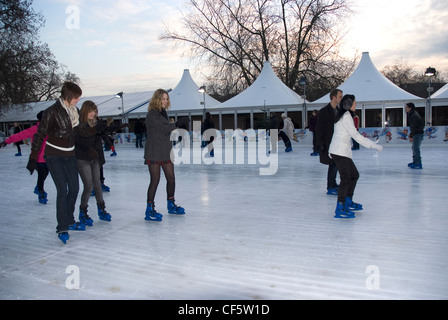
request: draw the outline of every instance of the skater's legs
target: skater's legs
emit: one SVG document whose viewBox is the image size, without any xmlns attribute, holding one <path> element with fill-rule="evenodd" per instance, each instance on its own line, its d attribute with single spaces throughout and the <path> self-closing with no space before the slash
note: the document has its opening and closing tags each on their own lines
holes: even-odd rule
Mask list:
<svg viewBox="0 0 448 320">
<path fill-rule="evenodd" d="M 46 163 L 37 163 L 37 170 L 38 174 L 37 185 L 39 191 L 43 192 L 44 190 L 44 183 L 49 173 Z"/>
<path fill-rule="evenodd" d="M 337 187 L 336 178 L 338 170 L 338 169 L 335 163 L 328 165 L 327 178 L 327 189 L 333 189 Z"/>
<path fill-rule="evenodd" d="M 77 160 L 78 166 L 79 174 L 83 183 L 84 187 L 81 199 L 80 208 L 87 208 L 89 199 L 91 195 L 92 190 L 94 190 L 97 203 L 98 204 L 104 203 L 103 197 L 100 179 L 100 168 L 98 160 L 91 161 L 87 160 Z"/>
<path fill-rule="evenodd" d="M 57 226 L 57 232 L 67 231 L 69 225 L 75 224 L 73 213 L 76 200 L 79 189 L 78 173 L 76 157 L 69 157 L 69 158 L 54 156 L 47 156 L 47 165 L 55 185 L 57 191 L 56 212 L 58 225 Z"/>
<path fill-rule="evenodd" d="M 160 178 L 160 164 L 156 163 L 152 163 L 148 165 L 148 167 L 150 175 L 150 183 L 148 187 L 147 196 L 147 202 L 149 203 L 153 203 L 155 198 L 155 196 L 159 182 Z"/>
<path fill-rule="evenodd" d="M 345 197 L 353 197 L 354 191 L 356 187 L 357 182 L 359 178 L 359 173 L 352 159 L 351 158 L 334 155 L 332 154 L 332 158 L 334 159 L 338 169 L 340 176 L 341 181 L 338 192 L 338 201 L 345 202 Z"/>
<path fill-rule="evenodd" d="M 287 148 L 291 147 L 291 143 L 289 138 L 285 132 L 280 130 L 278 133 L 278 134 L 282 139 L 284 143 L 286 148 Z"/>
<path fill-rule="evenodd" d="M 79 174 L 81 178 L 83 185 L 83 191 L 81 196 L 80 207 L 84 209 L 86 209 L 88 205 L 88 201 L 90 197 L 91 193 L 93 189 L 93 185 L 90 166 L 89 161 L 85 160 L 79 160 L 78 158 L 77 162 Z"/>
<path fill-rule="evenodd" d="M 91 172 L 93 187 L 94 192 L 95 190 L 95 195 L 97 204 L 104 204 L 103 193 L 102 187 L 101 184 L 101 176 L 100 169 L 101 165 L 99 164 L 99 160 L 94 160 L 91 164 Z"/>
<path fill-rule="evenodd" d="M 417 165 L 422 165 L 420 148 L 423 138 L 423 134 L 414 134 L 412 145 L 413 159 L 413 163 Z"/>
<path fill-rule="evenodd" d="M 167 181 L 166 189 L 167 195 L 167 199 L 170 199 L 174 198 L 175 190 L 175 179 L 174 168 L 174 164 L 170 162 L 162 165 L 162 168 Z"/>
</svg>

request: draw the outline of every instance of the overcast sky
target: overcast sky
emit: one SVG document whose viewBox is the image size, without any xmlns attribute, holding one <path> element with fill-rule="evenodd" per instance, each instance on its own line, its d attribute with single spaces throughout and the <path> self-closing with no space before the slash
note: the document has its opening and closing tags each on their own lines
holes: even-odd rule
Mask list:
<svg viewBox="0 0 448 320">
<path fill-rule="evenodd" d="M 80 78 L 84 96 L 104 95 L 113 94 L 120 91 L 133 92 L 175 87 L 181 78 L 184 69 L 189 69 L 193 78 L 198 85 L 202 85 L 203 75 L 199 68 L 168 43 L 159 42 L 158 38 L 163 29 L 163 24 L 173 25 L 178 21 L 179 9 L 186 0 L 34 0 L 33 8 L 44 15 L 47 24 L 41 30 L 41 40 L 49 45 L 57 60 Z M 416 70 L 422 72 L 429 66 L 434 67 L 448 75 L 448 0 L 354 0 L 354 14 L 347 21 L 349 31 L 344 40 L 345 44 L 344 50 L 350 58 L 357 50 L 359 54 L 368 51 L 374 64 L 380 69 L 401 59 Z"/>
</svg>

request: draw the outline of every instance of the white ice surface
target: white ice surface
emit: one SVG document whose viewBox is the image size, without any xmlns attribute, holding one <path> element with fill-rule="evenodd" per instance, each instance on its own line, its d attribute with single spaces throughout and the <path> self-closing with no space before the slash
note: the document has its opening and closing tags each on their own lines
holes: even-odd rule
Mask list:
<svg viewBox="0 0 448 320">
<path fill-rule="evenodd" d="M 37 177 L 36 173 L 31 176 L 25 168 L 30 148 L 24 145 L 22 157 L 15 157 L 16 148 L 11 146 L 0 149 L 0 204 L 1 208 L 0 237 L 0 299 L 448 299 L 448 213 L 446 196 L 448 147 L 422 147 L 424 170 L 413 170 L 406 167 L 411 158 L 411 149 L 404 147 L 385 148 L 381 154 L 362 148 L 353 154 L 360 173 L 355 199 L 366 208 L 350 220 L 333 219 L 336 196 L 326 195 L 326 166 L 320 164 L 317 157 L 309 157 L 310 148 L 301 148 L 295 143 L 293 153 L 285 154 L 280 142 L 279 167 L 276 175 L 259 176 L 259 165 L 176 165 L 176 202 L 187 210 L 186 216 L 173 216 L 166 213 L 165 179 L 162 175 L 156 198 L 156 207 L 164 216 L 163 222 L 144 222 L 146 195 L 149 178 L 147 168 L 143 163 L 143 150 L 128 146 L 117 146 L 118 157 L 110 158 L 106 152 L 105 177 L 111 192 L 104 194 L 107 208 L 112 216 L 112 222 L 98 221 L 93 196 L 90 200 L 90 213 L 96 223 L 85 232 L 71 232 L 69 242 L 65 245 L 56 237 L 55 188 L 51 177 L 47 177 L 46 188 L 49 196 L 48 205 L 39 204 L 33 191 Z M 79 268 L 79 289 L 67 289 L 66 282 L 71 275 L 65 271 L 71 264 Z"/>
</svg>

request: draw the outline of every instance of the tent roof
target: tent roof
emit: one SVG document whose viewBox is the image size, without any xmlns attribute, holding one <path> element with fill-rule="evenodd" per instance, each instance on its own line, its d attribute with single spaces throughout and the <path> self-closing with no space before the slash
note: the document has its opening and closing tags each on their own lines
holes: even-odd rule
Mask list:
<svg viewBox="0 0 448 320">
<path fill-rule="evenodd" d="M 303 99 L 296 93 L 284 84 L 277 76 L 274 72 L 270 63 L 271 62 L 266 61 L 260 74 L 256 80 L 245 90 L 236 96 L 224 102 L 219 106 L 212 106 L 219 108 L 257 107 L 263 108 L 265 106 L 274 107 L 289 106 L 293 105 L 297 106 L 303 104 Z"/>
<path fill-rule="evenodd" d="M 122 101 L 114 95 L 103 95 L 105 96 L 82 97 L 76 105 L 80 109 L 83 103 L 88 100 L 93 101 L 98 107 L 99 117 L 108 117 L 121 116 L 122 112 Z M 54 104 L 56 100 L 51 101 L 44 101 L 27 103 L 25 108 L 23 111 L 15 109 L 5 113 L 0 119 L 1 122 L 30 121 L 36 121 L 36 114 Z M 123 101 L 124 109 L 126 114 L 133 113 L 142 107 L 148 104 L 154 91 L 143 91 L 145 92 L 127 93 L 123 93 Z M 144 108 L 144 112 L 146 112 L 146 108 Z"/>
<path fill-rule="evenodd" d="M 380 73 L 373 63 L 368 52 L 364 52 L 357 68 L 347 80 L 343 84 L 338 87 L 345 94 L 355 94 L 357 102 L 380 102 L 397 101 L 421 99 L 421 98 L 411 94 L 400 88 Z M 328 94 L 311 103 L 315 104 L 329 102 L 329 96 Z"/>
<path fill-rule="evenodd" d="M 182 77 L 178 84 L 176 86 L 169 94 L 171 102 L 171 106 L 170 111 L 195 110 L 199 110 L 204 108 L 203 101 L 204 103 L 204 94 L 199 92 L 198 93 L 199 86 L 195 83 L 190 74 L 189 69 L 184 69 Z M 221 103 L 205 93 L 205 105 L 207 109 L 211 106 L 218 105 Z"/>
<path fill-rule="evenodd" d="M 42 101 L 38 102 L 27 103 L 22 110 L 20 107 L 11 109 L 3 114 L 0 118 L 0 122 L 20 122 L 33 121 L 37 121 L 37 114 L 41 111 L 46 109 L 54 103 L 54 101 Z"/>
<path fill-rule="evenodd" d="M 142 92 L 126 93 L 125 91 L 123 94 L 123 101 L 119 98 L 114 95 L 99 96 L 87 97 L 82 97 L 76 106 L 80 109 L 84 101 L 89 100 L 93 101 L 97 105 L 98 109 L 98 117 L 120 116 L 122 113 L 122 101 L 123 103 L 125 115 L 134 112 L 144 110 L 145 113 L 147 108 L 142 108 L 148 104 L 154 92 L 155 91 L 144 91 Z"/>
<path fill-rule="evenodd" d="M 431 98 L 431 99 L 442 98 L 440 99 L 447 98 L 448 98 L 448 83 L 446 84 L 432 95 Z"/>
</svg>

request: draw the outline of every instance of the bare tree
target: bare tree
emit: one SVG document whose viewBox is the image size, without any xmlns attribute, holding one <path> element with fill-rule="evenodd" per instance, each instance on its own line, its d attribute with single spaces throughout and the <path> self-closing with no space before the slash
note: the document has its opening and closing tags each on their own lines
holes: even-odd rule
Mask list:
<svg viewBox="0 0 448 320">
<path fill-rule="evenodd" d="M 46 43 L 40 43 L 38 36 L 39 30 L 44 24 L 44 19 L 42 15 L 35 12 L 32 8 L 32 0 L 0 0 L 0 114 L 12 105 L 25 104 L 29 102 L 53 99 L 65 80 L 72 80 L 79 82 L 78 78 L 73 74 L 67 71 L 65 66 L 59 64 Z"/>
<path fill-rule="evenodd" d="M 428 84 L 429 78 L 424 75 L 424 70 L 418 71 L 416 70 L 405 61 L 402 59 L 397 59 L 393 64 L 385 66 L 381 71 L 382 74 L 392 82 L 401 88 L 415 95 L 425 98 L 428 96 Z M 447 80 L 443 72 L 437 71 L 436 75 L 431 79 L 433 90 L 436 91 L 446 84 Z"/>
<path fill-rule="evenodd" d="M 326 79 L 343 77 L 353 70 L 355 60 L 348 61 L 341 58 L 338 51 L 338 46 L 344 34 L 336 27 L 341 24 L 349 10 L 348 0 L 188 0 L 188 12 L 183 14 L 182 31 L 171 30 L 167 27 L 160 39 L 175 41 L 175 43 L 185 44 L 190 48 L 189 55 L 201 62 L 206 62 L 211 68 L 214 82 L 225 82 L 227 88 L 232 87 L 240 91 L 255 81 L 261 71 L 264 61 L 270 61 L 277 74 L 287 86 L 297 90 L 297 83 L 301 76 L 317 79 L 321 77 Z M 342 65 L 344 70 L 339 70 Z"/>
</svg>

